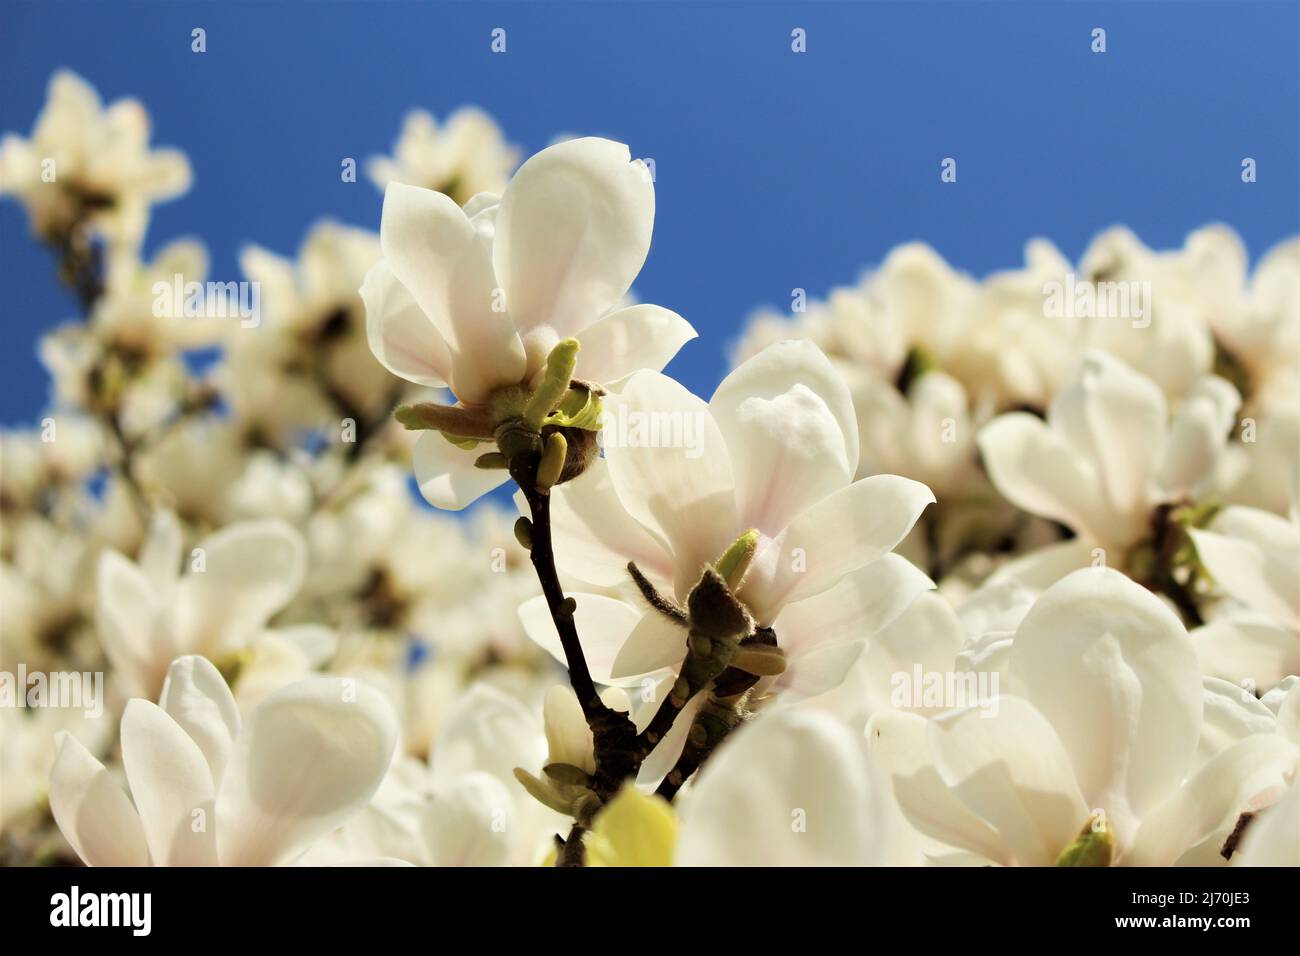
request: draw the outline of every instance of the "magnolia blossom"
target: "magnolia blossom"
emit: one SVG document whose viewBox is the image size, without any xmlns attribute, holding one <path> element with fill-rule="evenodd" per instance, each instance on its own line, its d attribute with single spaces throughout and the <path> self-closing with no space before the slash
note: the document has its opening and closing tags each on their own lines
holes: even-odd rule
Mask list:
<svg viewBox="0 0 1300 956">
<path fill-rule="evenodd" d="M 491 116 L 477 108 L 463 107 L 449 114 L 442 126 L 426 111 L 414 110 L 407 114 L 392 157 L 376 156 L 368 159 L 366 171 L 373 183 L 382 190 L 391 183 L 397 182 L 445 193 L 462 206 L 481 192 L 500 194 L 506 185 L 510 171 L 518 161 L 518 152 L 506 143 L 502 132 Z"/>
<path fill-rule="evenodd" d="M 50 805 L 57 824 L 84 863 L 94 866 L 263 866 L 290 863 L 367 804 L 387 771 L 395 745 L 397 723 L 379 692 L 343 678 L 313 678 L 289 686 L 262 702 L 244 722 L 220 673 L 203 657 L 181 657 L 171 665 L 157 706 L 140 698 L 128 703 L 121 725 L 122 762 L 130 792 L 129 798 L 106 768 L 73 737 L 61 733 L 50 779 Z"/>
<path fill-rule="evenodd" d="M 54 236 L 86 215 L 104 234 L 132 249 L 143 236 L 149 204 L 175 197 L 188 189 L 191 177 L 189 163 L 180 151 L 168 149 L 149 149 L 150 126 L 148 114 L 138 100 L 122 99 L 105 108 L 95 90 L 77 75 L 61 69 L 50 80 L 47 102 L 28 139 L 7 133 L 0 142 L 0 195 L 13 194 L 26 206 L 35 232 Z"/>
<path fill-rule="evenodd" d="M 995 697 L 933 718 L 885 711 L 872 719 L 867 731 L 874 753 L 892 769 L 896 796 L 903 811 L 923 834 L 997 864 L 1050 865 L 1081 840 L 1087 841 L 1093 858 L 1128 865 L 1212 864 L 1241 814 L 1272 802 L 1300 763 L 1300 749 L 1283 735 L 1268 733 L 1247 735 L 1197 767 L 1196 754 L 1202 727 L 1204 694 L 1193 644 L 1178 619 L 1159 599 L 1115 570 L 1090 567 L 1071 574 L 1044 593 L 1017 627 L 1010 649 L 1009 686 Z"/>
<path fill-rule="evenodd" d="M 1190 530 L 1200 559 L 1220 589 L 1244 607 L 1216 617 L 1210 623 L 1192 633 L 1205 673 L 1236 682 L 1247 682 L 1264 691 L 1288 675 L 1300 674 L 1300 514 L 1294 510 L 1290 520 L 1251 507 L 1230 507 L 1219 513 L 1205 530 Z"/>
<path fill-rule="evenodd" d="M 1075 568 L 1089 559 L 1077 557 L 1097 546 L 1121 556 L 1150 532 L 1151 512 L 1158 504 L 1197 497 L 1213 480 L 1214 464 L 1226 443 L 1241 398 L 1229 382 L 1210 376 L 1200 379 L 1170 421 L 1164 396 L 1153 382 L 1107 353 L 1089 350 L 1081 358 L 1068 385 L 1053 401 L 1045 422 L 1032 414 L 1017 412 L 998 417 L 979 433 L 978 443 L 993 483 L 1010 501 L 1028 512 L 1067 524 L 1080 539 L 1067 545 Z"/>
<path fill-rule="evenodd" d="M 99 559 L 96 585 L 99 632 L 116 677 L 129 694 L 156 694 L 174 657 L 197 652 L 221 661 L 244 649 L 262 632 L 270 618 L 288 603 L 303 582 L 305 549 L 299 534 L 282 521 L 270 520 L 235 523 L 202 540 L 189 554 L 187 571 L 182 573 L 182 528 L 174 513 L 160 510 L 155 516 L 136 563 L 110 548 Z"/>
<path fill-rule="evenodd" d="M 678 314 L 651 304 L 616 308 L 647 258 L 654 218 L 654 191 L 648 170 L 623 144 L 587 137 L 550 146 L 524 163 L 501 195 L 479 194 L 463 209 L 441 193 L 393 182 L 386 191 L 380 237 L 384 258 L 368 274 L 360 292 L 366 304 L 370 344 L 376 358 L 394 374 L 427 388 L 449 387 L 464 406 L 484 406 L 499 388 L 531 384 L 559 339 L 571 336 L 580 341 L 576 378 L 608 384 L 642 368 L 660 369 L 695 332 Z M 415 470 L 423 495 L 438 507 L 460 509 L 508 479 L 506 472 L 475 469 L 478 452 L 457 446 L 435 431 L 423 433 L 414 450 Z"/>
<path fill-rule="evenodd" d="M 682 801 L 682 827 L 676 853 L 676 865 L 738 867 L 773 866 L 883 866 L 912 862 L 907 856 L 908 841 L 887 785 L 869 759 L 861 737 L 828 714 L 808 711 L 789 711 L 761 718 L 726 741 Z"/>
</svg>

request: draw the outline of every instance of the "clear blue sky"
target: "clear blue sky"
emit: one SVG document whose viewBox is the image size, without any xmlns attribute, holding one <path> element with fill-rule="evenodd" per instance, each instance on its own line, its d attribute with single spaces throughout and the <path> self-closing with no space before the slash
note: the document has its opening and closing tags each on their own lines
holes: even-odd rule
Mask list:
<svg viewBox="0 0 1300 956">
<path fill-rule="evenodd" d="M 669 370 L 706 396 L 725 370 L 725 348 L 754 307 L 787 304 L 796 285 L 816 296 L 855 277 L 896 243 L 923 238 L 957 266 L 978 275 L 1019 263 L 1025 239 L 1043 233 L 1075 257 L 1099 229 L 1124 221 L 1152 245 L 1177 245 L 1189 230 L 1211 219 L 1234 224 L 1255 257 L 1300 227 L 1300 8 L 1294 3 L 670 3 L 444 4 L 416 3 L 73 3 L 0 0 L 0 130 L 29 131 L 52 70 L 66 65 L 90 79 L 107 99 L 138 95 L 152 112 L 156 143 L 183 147 L 193 162 L 196 185 L 186 197 L 157 209 L 148 247 L 181 235 L 199 235 L 212 253 L 215 278 L 236 278 L 236 251 L 248 241 L 291 253 L 310 222 L 325 215 L 377 229 L 382 196 L 367 182 L 341 183 L 340 160 L 388 151 L 407 109 L 420 106 L 440 116 L 462 103 L 479 103 L 497 117 L 513 141 L 532 153 L 560 132 L 605 134 L 656 160 L 658 209 L 653 249 L 636 288 L 642 299 L 678 309 L 702 332 Z M 75 311 L 55 282 L 46 254 L 30 242 L 19 206 L 0 202 L 0 308 L 7 339 L 0 353 L 0 423 L 33 422 L 48 393 L 33 350 L 39 333 Z M 958 184 L 941 185 L 938 164 L 946 156 L 958 158 Z M 1243 186 L 1238 172 L 1244 155 L 1258 160 L 1259 182 Z M 1092 27 L 1107 29 L 1108 53 L 1089 52 Z M 206 28 L 208 53 L 190 53 L 190 29 Z M 489 52 L 490 30 L 507 29 L 508 53 Z M 791 53 L 790 30 L 807 29 L 808 53 Z"/>
</svg>

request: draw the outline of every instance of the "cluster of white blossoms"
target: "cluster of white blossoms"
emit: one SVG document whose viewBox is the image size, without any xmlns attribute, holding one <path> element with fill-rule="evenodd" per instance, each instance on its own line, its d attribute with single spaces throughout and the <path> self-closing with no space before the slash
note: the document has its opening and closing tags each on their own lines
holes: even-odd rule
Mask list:
<svg viewBox="0 0 1300 956">
<path fill-rule="evenodd" d="M 207 272 L 201 246 L 178 242 L 146 262 L 104 219 L 169 195 L 141 171 L 167 165 L 139 134 L 108 163 L 76 152 L 123 121 L 64 73 L 31 140 L 5 140 L 0 188 L 20 198 L 86 313 L 45 339 L 54 403 L 38 431 L 4 433 L 0 487 L 2 658 L 34 673 L 108 672 L 99 713 L 55 705 L 0 709 L 0 859 L 9 863 L 75 856 L 90 865 L 1300 865 L 1300 240 L 1280 244 L 1250 271 L 1241 242 L 1223 226 L 1195 232 L 1180 251 L 1153 253 L 1122 229 L 1102 234 L 1076 267 L 1044 240 L 1030 243 L 1025 268 L 977 280 L 953 271 L 925 246 L 902 246 L 856 286 L 751 322 L 731 370 L 706 402 L 661 371 L 697 334 L 685 318 L 630 291 L 650 251 L 656 199 L 651 173 L 624 145 L 595 137 L 563 140 L 522 162 L 487 115 L 464 108 L 442 124 L 413 112 L 391 158 L 370 163 L 385 198 L 378 234 L 325 221 L 311 230 L 295 262 L 254 247 L 240 257 L 253 310 L 219 311 L 209 289 L 181 313 L 154 310 L 150 290 Z M 17 175 L 46 154 L 80 156 L 64 180 Z M 485 501 L 466 519 L 427 509 L 458 511 L 505 485 L 520 515 Z M 202 346 L 220 355 L 203 367 L 188 356 Z"/>
</svg>

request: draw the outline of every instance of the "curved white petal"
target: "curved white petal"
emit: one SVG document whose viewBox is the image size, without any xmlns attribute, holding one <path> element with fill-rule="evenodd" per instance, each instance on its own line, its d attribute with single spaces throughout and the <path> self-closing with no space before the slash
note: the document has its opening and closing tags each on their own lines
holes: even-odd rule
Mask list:
<svg viewBox="0 0 1300 956">
<path fill-rule="evenodd" d="M 122 760 L 153 861 L 161 866 L 211 866 L 217 863 L 213 813 L 214 787 L 211 771 L 202 751 L 177 723 L 162 709 L 146 700 L 134 699 L 128 703 L 122 720 L 121 733 Z"/>
<path fill-rule="evenodd" d="M 174 661 L 169 669 L 159 700 L 159 706 L 179 725 L 201 750 L 210 769 L 212 780 L 219 783 L 239 732 L 241 722 L 238 708 L 228 686 L 215 666 L 204 657 L 186 656 Z"/>
<path fill-rule="evenodd" d="M 928 719 L 916 714 L 882 711 L 873 716 L 868 723 L 865 732 L 869 750 L 877 766 L 891 777 L 896 800 L 905 817 L 922 834 L 949 846 L 969 851 L 991 861 L 1006 864 L 1013 862 L 1013 856 L 996 831 L 968 807 L 944 782 L 934 764 L 927 739 Z"/>
<path fill-rule="evenodd" d="M 1263 614 L 1244 612 L 1220 618 L 1192 631 L 1190 635 L 1203 673 L 1239 685 L 1249 682 L 1252 687 L 1261 690 L 1270 688 L 1288 675 L 1300 673 L 1300 640 L 1295 631 L 1285 628 Z"/>
<path fill-rule="evenodd" d="M 117 678 L 126 684 L 129 693 L 151 693 L 161 678 L 161 668 L 166 666 L 153 644 L 155 618 L 158 612 L 155 593 L 146 574 L 117 551 L 107 549 L 100 554 L 96 578 L 96 617 L 100 639 Z"/>
<path fill-rule="evenodd" d="M 506 292 L 509 312 L 520 331 L 548 325 L 561 335 L 572 334 L 608 312 L 629 289 L 648 253 L 653 225 L 655 202 L 653 183 L 643 162 L 631 161 L 628 146 L 605 139 L 583 138 L 556 144 L 532 156 L 516 172 L 503 194 L 497 217 L 492 254 L 496 274 Z"/>
<path fill-rule="evenodd" d="M 1185 851 L 1215 834 L 1228 835 L 1243 812 L 1256 809 L 1252 801 L 1269 791 L 1280 793 L 1287 780 L 1294 776 L 1300 752 L 1293 744 L 1275 735 L 1257 734 L 1246 738 L 1224 750 L 1203 766 L 1165 801 L 1147 815 L 1137 833 L 1131 853 L 1123 859 L 1126 864 L 1146 866 L 1172 866 Z"/>
<path fill-rule="evenodd" d="M 366 326 L 369 346 L 376 359 L 393 374 L 420 385 L 433 388 L 446 388 L 451 380 L 452 362 L 450 352 L 441 334 L 408 291 L 396 278 L 387 262 L 381 259 L 366 274 L 360 292 L 366 308 Z"/>
<path fill-rule="evenodd" d="M 244 647 L 261 628 L 298 593 L 306 573 L 306 548 L 300 533 L 286 522 L 275 518 L 231 524 L 200 542 L 178 591 L 177 626 L 180 633 L 192 636 L 181 649 L 217 654 Z"/>
<path fill-rule="evenodd" d="M 1035 515 L 1065 523 L 1077 532 L 1105 540 L 1114 525 L 1106 517 L 1098 496 L 1098 478 L 1092 463 L 1082 458 L 1057 432 L 1035 416 L 1024 412 L 1015 412 L 998 416 L 977 434 L 977 443 L 990 478 L 1000 493 L 1016 506 Z"/>
<path fill-rule="evenodd" d="M 775 537 L 796 516 L 850 482 L 858 466 L 858 426 L 848 388 L 820 349 L 809 340 L 793 340 L 772 344 L 729 373 L 710 399 L 709 409 L 727 445 L 736 482 L 737 506 L 741 525 Z"/>
<path fill-rule="evenodd" d="M 1021 698 L 1004 694 L 981 706 L 943 715 L 929 721 L 927 738 L 937 771 L 961 801 L 994 829 L 1017 862 L 1023 865 L 1050 866 L 1086 825 L 1090 813 L 1074 774 L 1070 759 L 1055 730 L 1040 710 Z"/>
<path fill-rule="evenodd" d="M 514 792 L 519 788 L 513 772 L 516 767 L 532 770 L 541 766 L 545 760 L 545 736 L 535 714 L 505 692 L 486 684 L 479 683 L 472 686 L 457 702 L 440 729 L 432 751 L 433 777 L 435 785 L 445 785 L 470 771 L 482 771 L 492 774 Z"/>
<path fill-rule="evenodd" d="M 673 577 L 672 556 L 665 542 L 634 519 L 623 506 L 611 480 L 607 461 L 598 457 L 576 478 L 552 489 L 551 498 L 552 537 L 557 563 L 562 572 L 594 587 L 616 587 L 630 582 L 627 566 L 631 560 L 654 582 L 671 584 Z M 521 513 L 527 514 L 526 504 L 521 504 Z M 515 500 L 523 501 L 521 492 Z"/>
<path fill-rule="evenodd" d="M 616 656 L 643 616 L 643 610 L 624 601 L 596 594 L 573 592 L 568 595 L 577 602 L 574 619 L 589 670 L 594 681 L 601 684 L 615 683 L 611 673 Z M 518 609 L 518 615 L 528 636 L 561 664 L 566 664 L 563 648 L 544 595 L 527 600 Z"/>
<path fill-rule="evenodd" d="M 641 304 L 614 311 L 579 331 L 576 336 L 581 345 L 574 377 L 599 383 L 615 382 L 641 369 L 661 371 L 686 342 L 697 337 L 696 331 L 684 318 L 672 311 L 656 305 Z"/>
<path fill-rule="evenodd" d="M 1216 376 L 1206 376 L 1197 382 L 1192 391 L 1184 397 L 1171 424 L 1168 441 L 1159 468 L 1158 480 L 1163 493 L 1172 496 L 1191 495 L 1199 490 L 1206 479 L 1211 477 L 1216 463 L 1234 426 L 1237 411 L 1241 404 L 1241 395 L 1230 383 Z"/>
<path fill-rule="evenodd" d="M 1091 462 L 1098 472 L 1108 501 L 1119 515 L 1140 514 L 1147 505 L 1152 480 L 1165 443 L 1168 413 L 1164 395 L 1156 384 L 1112 354 L 1090 350 L 1082 356 L 1070 381 L 1054 400 L 1047 415 L 1053 431 L 1060 434 L 1081 459 Z"/>
<path fill-rule="evenodd" d="M 441 335 L 452 357 L 452 388 L 463 403 L 484 402 L 494 387 L 520 383 L 527 365 L 522 343 L 501 303 L 488 252 L 468 218 L 454 201 L 441 193 L 393 182 L 386 188 L 380 234 L 383 254 L 397 280 L 405 287 Z"/>
<path fill-rule="evenodd" d="M 1204 762 L 1240 740 L 1252 735 L 1280 733 L 1277 716 L 1248 690 L 1230 682 L 1206 676 L 1203 680 L 1204 694 L 1204 715 L 1198 747 L 1198 760 Z"/>
<path fill-rule="evenodd" d="M 49 779 L 49 803 L 55 822 L 78 856 L 89 866 L 148 866 L 150 862 L 148 848 L 140 818 L 127 795 L 98 760 L 71 734 L 61 730 L 55 737 L 55 757 Z"/>
<path fill-rule="evenodd" d="M 646 609 L 618 651 L 610 669 L 612 677 L 618 681 L 635 682 L 641 677 L 664 668 L 676 668 L 685 657 L 687 633 L 686 628 L 657 611 Z"/>
<path fill-rule="evenodd" d="M 901 556 L 890 553 L 846 575 L 833 587 L 813 597 L 786 605 L 774 624 L 780 646 L 790 658 L 823 647 L 863 639 L 872 639 L 873 646 L 881 631 L 901 616 L 918 597 L 935 586 L 926 575 Z M 958 626 L 953 633 L 959 645 L 961 632 Z"/>
<path fill-rule="evenodd" d="M 1210 531 L 1190 530 L 1198 554 L 1218 585 L 1236 599 L 1295 631 L 1300 631 L 1300 528 L 1277 516 L 1254 508 L 1230 507 L 1215 518 Z"/>
<path fill-rule="evenodd" d="M 170 595 L 180 572 L 182 552 L 182 531 L 176 513 L 168 509 L 160 509 L 154 513 L 139 555 L 138 566 L 144 572 L 156 594 L 165 596 Z"/>
<path fill-rule="evenodd" d="M 1010 669 L 1020 691 L 1050 720 L 1073 762 L 1082 793 L 1094 808 L 1101 807 L 1123 839 L 1133 822 L 1173 790 L 1189 769 L 1199 736 L 1203 707 L 1200 673 L 1189 637 L 1174 613 L 1153 594 L 1113 569 L 1099 568 L 1076 571 L 1044 593 L 1026 615 L 1012 643 Z"/>
<path fill-rule="evenodd" d="M 684 807 L 677 863 L 686 866 L 847 866 L 876 865 L 887 859 L 891 838 L 884 786 L 870 767 L 863 744 L 842 724 L 824 712 L 792 710 L 766 716 L 736 730 L 705 766 Z"/>
<path fill-rule="evenodd" d="M 786 603 L 810 598 L 835 585 L 845 575 L 876 560 L 892 550 L 911 529 L 921 512 L 936 499 L 927 487 L 912 480 L 891 475 L 877 475 L 859 480 L 824 498 L 796 517 L 777 538 L 763 541 L 739 592 L 761 625 L 771 623 Z"/>
<path fill-rule="evenodd" d="M 1246 832 L 1239 848 L 1232 861 L 1235 866 L 1300 867 L 1300 779 L 1296 779 L 1287 789 L 1281 798 L 1272 806 L 1262 811 Z"/>
<path fill-rule="evenodd" d="M 543 702 L 544 725 L 548 749 L 548 763 L 564 763 L 581 768 L 589 773 L 595 773 L 593 734 L 586 721 L 575 693 L 568 686 L 556 685 L 548 689 Z"/>
<path fill-rule="evenodd" d="M 742 530 L 737 525 L 733 477 L 724 440 L 706 405 L 676 382 L 657 372 L 642 371 L 631 376 L 621 394 L 606 396 L 602 438 L 612 482 L 625 509 L 645 527 L 668 542 L 674 557 L 675 587 L 682 598 L 696 582 L 705 565 L 718 559 Z"/>
<path fill-rule="evenodd" d="M 508 480 L 510 474 L 504 469 L 483 469 L 475 467 L 475 462 L 488 446 L 472 449 L 465 449 L 455 445 L 437 431 L 426 431 L 417 439 L 413 452 L 413 465 L 419 488 L 424 498 L 438 508 L 455 511 L 461 510 Z"/>
<path fill-rule="evenodd" d="M 509 855 L 516 816 L 513 798 L 503 783 L 487 773 L 472 772 L 434 791 L 429 833 L 434 865 L 456 867 L 492 867 L 505 865 Z"/>
<path fill-rule="evenodd" d="M 217 798 L 218 852 L 222 865 L 272 865 L 291 860 L 367 804 L 389 768 L 397 736 L 397 723 L 390 704 L 379 692 L 352 679 L 316 677 L 295 683 L 273 694 L 254 709 L 239 736 Z"/>
</svg>

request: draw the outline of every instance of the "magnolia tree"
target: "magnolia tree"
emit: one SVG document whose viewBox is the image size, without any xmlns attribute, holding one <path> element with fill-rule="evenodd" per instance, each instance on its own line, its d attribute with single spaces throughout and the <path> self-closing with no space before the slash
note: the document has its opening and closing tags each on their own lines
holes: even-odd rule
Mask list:
<svg viewBox="0 0 1300 956">
<path fill-rule="evenodd" d="M 902 246 L 859 282 L 816 302 L 794 289 L 791 315 L 757 314 L 735 350 L 734 367 L 706 402 L 661 371 L 697 331 L 670 308 L 637 302 L 630 290 L 650 250 L 656 203 L 651 172 L 621 144 L 597 138 L 564 139 L 523 161 L 481 111 L 410 115 L 393 152 L 368 166 L 385 195 L 378 235 L 326 221 L 311 228 L 296 261 L 253 246 L 241 253 L 244 284 L 207 283 L 203 247 L 187 240 L 140 257 L 150 203 L 182 193 L 190 177 L 183 155 L 150 147 L 146 114 L 134 101 L 103 106 L 89 85 L 62 72 L 30 137 L 7 136 L 0 148 L 0 189 L 21 201 L 84 314 L 41 340 L 54 398 L 38 431 L 4 434 L 3 649 L 19 707 L 3 710 L 4 859 L 29 863 L 73 853 L 90 866 L 381 862 L 426 865 L 1300 865 L 1300 241 L 1282 243 L 1249 272 L 1241 241 L 1222 225 L 1195 232 L 1180 251 L 1152 252 L 1122 228 L 1102 234 L 1075 265 L 1042 239 L 1029 244 L 1025 267 L 977 280 L 954 271 L 925 246 Z M 487 500 L 465 520 L 424 508 L 407 481 L 433 507 L 456 512 L 506 485 L 519 516 Z"/>
</svg>

